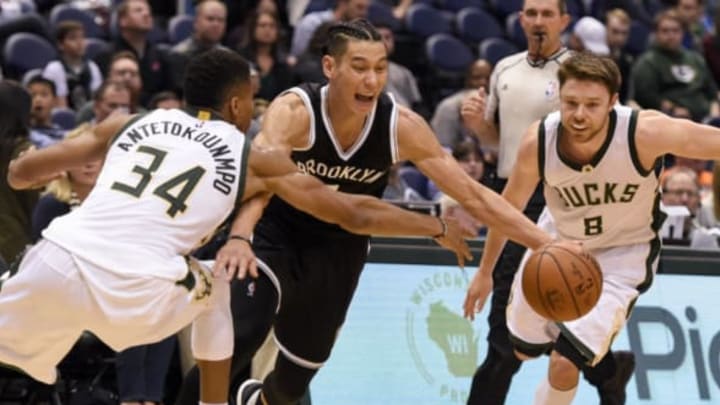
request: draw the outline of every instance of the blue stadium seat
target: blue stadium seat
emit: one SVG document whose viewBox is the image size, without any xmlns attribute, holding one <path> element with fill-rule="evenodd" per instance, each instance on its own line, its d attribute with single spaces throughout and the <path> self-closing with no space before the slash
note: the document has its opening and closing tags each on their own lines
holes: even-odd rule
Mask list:
<svg viewBox="0 0 720 405">
<path fill-rule="evenodd" d="M 174 15 L 169 21 L 168 26 L 168 36 L 170 44 L 176 44 L 191 36 L 193 32 L 193 17 L 185 14 Z"/>
<path fill-rule="evenodd" d="M 43 75 L 42 74 L 44 68 L 35 68 L 27 71 L 23 74 L 21 79 L 21 83 L 23 87 L 27 87 L 28 83 L 34 78 L 37 76 Z"/>
<path fill-rule="evenodd" d="M 522 48 L 527 48 L 527 39 L 520 23 L 520 13 L 516 12 L 511 14 L 506 17 L 505 23 L 505 27 L 507 36 L 517 47 Z"/>
<path fill-rule="evenodd" d="M 45 39 L 37 35 L 30 33 L 20 32 L 10 36 L 4 46 L 3 51 L 3 55 L 5 66 L 7 70 L 6 74 L 10 77 L 21 78 L 24 73 L 32 69 L 43 68 L 49 62 L 57 58 L 57 53 L 54 47 Z"/>
<path fill-rule="evenodd" d="M 381 25 L 388 26 L 391 30 L 396 31 L 400 30 L 402 27 L 401 21 L 396 18 L 393 13 L 392 7 L 384 3 L 376 1 L 370 3 L 368 11 L 368 20 L 375 25 Z"/>
<path fill-rule="evenodd" d="M 55 30 L 59 22 L 69 20 L 80 22 L 84 27 L 86 37 L 97 38 L 108 36 L 102 26 L 97 23 L 96 16 L 94 13 L 74 7 L 69 4 L 57 4 L 51 11 L 49 17 L 50 26 L 53 31 Z"/>
<path fill-rule="evenodd" d="M 453 11 L 459 11 L 464 8 L 471 7 L 482 9 L 486 8 L 488 6 L 484 0 L 440 0 L 439 7 L 446 10 Z"/>
<path fill-rule="evenodd" d="M 86 38 L 86 47 L 85 54 L 86 58 L 90 60 L 94 60 L 96 56 L 109 50 L 111 46 L 108 42 L 102 39 L 98 38 Z"/>
<path fill-rule="evenodd" d="M 51 121 L 62 128 L 69 130 L 75 128 L 76 125 L 75 120 L 75 111 L 69 108 L 54 108 L 51 113 Z"/>
<path fill-rule="evenodd" d="M 308 14 L 313 12 L 322 11 L 333 8 L 333 2 L 326 0 L 311 0 L 308 4 L 305 9 L 304 14 Z"/>
<path fill-rule="evenodd" d="M 626 46 L 626 50 L 632 54 L 637 55 L 645 51 L 648 45 L 651 32 L 651 29 L 643 23 L 639 21 L 633 20 L 631 23 L 629 37 Z"/>
<path fill-rule="evenodd" d="M 399 169 L 399 173 L 401 177 L 407 184 L 410 187 L 420 194 L 424 198 L 428 199 L 428 178 L 423 174 L 416 168 L 411 166 L 404 166 Z"/>
<path fill-rule="evenodd" d="M 512 13 L 522 10 L 523 0 L 490 0 L 490 4 L 499 16 L 503 18 Z"/>
<path fill-rule="evenodd" d="M 481 43 L 479 49 L 479 57 L 488 60 L 492 65 L 496 65 L 499 60 L 514 53 L 518 52 L 518 48 L 513 43 L 501 38 L 488 38 Z"/>
<path fill-rule="evenodd" d="M 467 7 L 462 9 L 457 13 L 456 20 L 456 30 L 461 39 L 469 43 L 478 44 L 484 39 L 492 37 L 499 37 L 503 36 L 502 28 L 494 16 L 483 10 L 472 7 Z"/>
<path fill-rule="evenodd" d="M 442 33 L 432 35 L 427 39 L 425 45 L 426 55 L 431 66 L 444 71 L 460 73 L 462 74 L 473 61 L 473 57 L 472 53 L 462 41 L 448 34 Z"/>
<path fill-rule="evenodd" d="M 582 3 L 582 0 L 567 0 L 566 3 L 568 14 L 575 17 L 581 17 L 587 14 Z"/>
<path fill-rule="evenodd" d="M 451 25 L 449 21 L 445 19 L 440 11 L 427 5 L 421 4 L 413 4 L 408 10 L 405 19 L 405 25 L 408 31 L 422 38 L 426 38 L 434 34 L 441 33 L 449 33 L 451 30 Z"/>
</svg>

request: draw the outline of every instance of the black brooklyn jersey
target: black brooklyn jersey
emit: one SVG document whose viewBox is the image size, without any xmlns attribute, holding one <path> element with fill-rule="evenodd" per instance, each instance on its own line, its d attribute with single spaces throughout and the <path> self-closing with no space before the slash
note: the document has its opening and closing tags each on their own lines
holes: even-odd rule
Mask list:
<svg viewBox="0 0 720 405">
<path fill-rule="evenodd" d="M 312 111 L 308 146 L 303 149 L 295 149 L 291 156 L 302 172 L 315 176 L 329 186 L 343 192 L 381 197 L 388 181 L 389 168 L 397 159 L 396 123 L 397 113 L 395 102 L 388 94 L 382 93 L 377 102 L 375 107 L 368 116 L 366 123 L 354 144 L 348 150 L 343 150 L 334 134 L 327 111 L 327 87 L 316 84 L 304 84 L 288 90 L 301 97 L 308 109 Z M 331 233 L 343 232 L 339 227 L 318 220 L 293 208 L 278 198 L 274 196 L 267 208 L 259 226 L 274 224 L 281 227 L 285 232 L 331 231 Z"/>
</svg>

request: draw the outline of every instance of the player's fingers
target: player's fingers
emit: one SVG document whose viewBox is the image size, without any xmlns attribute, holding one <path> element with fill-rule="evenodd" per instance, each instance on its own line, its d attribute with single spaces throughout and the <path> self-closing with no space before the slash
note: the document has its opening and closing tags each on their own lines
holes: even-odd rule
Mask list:
<svg viewBox="0 0 720 405">
<path fill-rule="evenodd" d="M 235 275 L 237 270 L 238 271 L 239 271 L 237 258 L 233 256 L 231 256 L 227 259 L 226 266 L 226 278 L 229 282 Z"/>
<path fill-rule="evenodd" d="M 249 275 L 254 278 L 257 278 L 259 275 L 257 267 L 257 261 L 254 257 L 252 259 L 248 261 L 248 267 L 247 265 Z"/>
<path fill-rule="evenodd" d="M 225 255 L 218 255 L 213 265 L 212 270 L 212 276 L 219 278 L 224 278 L 226 274 L 226 265 L 227 263 Z"/>
</svg>

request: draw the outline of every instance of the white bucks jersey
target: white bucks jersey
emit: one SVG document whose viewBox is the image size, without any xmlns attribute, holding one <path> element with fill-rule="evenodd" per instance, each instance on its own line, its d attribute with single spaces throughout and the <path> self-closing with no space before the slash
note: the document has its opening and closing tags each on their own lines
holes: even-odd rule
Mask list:
<svg viewBox="0 0 720 405">
<path fill-rule="evenodd" d="M 187 269 L 183 256 L 188 254 L 216 229 L 227 217 L 240 199 L 244 186 L 249 145 L 244 135 L 233 126 L 218 119 L 213 119 L 208 111 L 199 111 L 193 115 L 181 110 L 158 110 L 140 117 L 124 128 L 112 142 L 95 187 L 80 207 L 69 214 L 55 220 L 42 235 L 67 249 L 77 257 L 109 270 L 125 274 L 144 274 L 177 280 L 185 277 Z"/>
<path fill-rule="evenodd" d="M 610 112 L 607 137 L 591 163 L 583 166 L 568 161 L 558 154 L 558 139 L 561 131 L 559 111 L 549 114 L 541 124 L 539 132 L 539 153 L 541 176 L 544 181 L 544 192 L 547 206 L 553 216 L 559 235 L 564 239 L 582 240 L 588 248 L 593 249 L 648 242 L 655 238 L 660 225 L 659 212 L 658 167 L 647 171 L 642 167 L 637 155 L 634 135 L 638 112 L 623 106 L 617 106 Z"/>
</svg>

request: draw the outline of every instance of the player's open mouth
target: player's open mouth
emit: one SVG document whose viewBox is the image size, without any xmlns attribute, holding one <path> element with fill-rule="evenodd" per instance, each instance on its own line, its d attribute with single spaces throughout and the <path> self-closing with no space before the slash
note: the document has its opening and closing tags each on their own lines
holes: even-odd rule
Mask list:
<svg viewBox="0 0 720 405">
<path fill-rule="evenodd" d="M 367 103 L 371 102 L 374 100 L 374 96 L 369 96 L 358 94 L 355 95 L 356 100 Z"/>
</svg>

